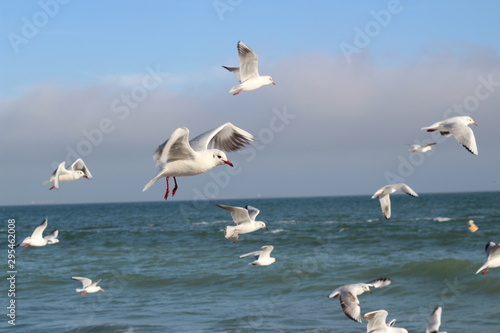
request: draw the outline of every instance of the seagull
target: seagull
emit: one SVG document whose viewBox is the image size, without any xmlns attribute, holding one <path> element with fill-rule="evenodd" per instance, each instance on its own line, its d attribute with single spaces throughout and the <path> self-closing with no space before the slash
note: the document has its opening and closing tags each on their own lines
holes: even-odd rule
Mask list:
<svg viewBox="0 0 500 333">
<path fill-rule="evenodd" d="M 61 162 L 55 171 L 54 171 L 49 180 L 45 181 L 44 184 L 47 184 L 51 182 L 54 182 L 53 186 L 48 189 L 50 190 L 59 188 L 59 182 L 67 182 L 79 179 L 83 177 L 90 179 L 93 178 L 89 170 L 82 159 L 78 159 L 70 165 L 69 169 L 66 169 L 65 162 Z"/>
<path fill-rule="evenodd" d="M 239 235 L 249 233 L 257 230 L 262 228 L 268 230 L 265 223 L 260 221 L 255 221 L 256 216 L 261 212 L 256 208 L 248 205 L 243 208 L 218 204 L 217 206 L 226 210 L 230 212 L 233 219 L 237 226 L 226 226 L 224 233 L 225 238 L 229 239 L 235 237 L 236 237 L 233 243 L 236 243 L 239 239 Z"/>
<path fill-rule="evenodd" d="M 26 237 L 22 242 L 15 246 L 20 246 L 24 247 L 33 246 L 40 247 L 45 245 L 58 243 L 59 242 L 58 238 L 57 240 L 58 230 L 55 230 L 51 233 L 44 237 L 42 237 L 43 232 L 46 228 L 48 224 L 48 218 L 46 217 L 40 225 L 36 227 L 31 236 Z"/>
<path fill-rule="evenodd" d="M 276 85 L 271 76 L 260 76 L 258 72 L 258 57 L 249 46 L 240 41 L 239 41 L 237 45 L 240 67 L 233 67 L 221 66 L 234 74 L 240 83 L 240 84 L 232 87 L 229 93 L 236 92 L 232 95 L 236 95 L 243 91 L 247 91 L 254 90 L 262 86 L 271 84 Z"/>
<path fill-rule="evenodd" d="M 439 307 L 436 307 L 432 313 L 430 318 L 426 329 L 426 333 L 445 333 L 447 332 L 440 332 L 439 329 L 441 323 L 442 307 L 438 306 Z"/>
<path fill-rule="evenodd" d="M 158 179 L 166 177 L 166 192 L 163 199 L 167 199 L 170 191 L 169 182 L 169 178 L 173 176 L 175 185 L 172 194 L 174 196 L 178 188 L 176 177 L 197 175 L 208 171 L 216 166 L 226 164 L 233 167 L 233 164 L 228 160 L 224 151 L 235 151 L 243 148 L 243 146 L 256 139 L 253 135 L 238 127 L 228 122 L 219 127 L 206 132 L 189 141 L 189 129 L 185 127 L 177 128 L 172 134 L 169 139 L 159 146 L 153 154 L 153 158 L 160 169 L 155 177 L 144 186 L 143 191 L 148 190 Z"/>
<path fill-rule="evenodd" d="M 423 145 L 414 144 L 410 145 L 412 147 L 408 150 L 411 152 L 425 152 L 430 151 L 433 149 L 432 146 L 437 144 L 434 142 L 432 143 L 431 143 Z"/>
<path fill-rule="evenodd" d="M 372 198 L 372 199 L 378 197 L 381 205 L 382 211 L 386 219 L 389 219 L 391 216 L 391 211 L 390 194 L 391 194 L 399 190 L 400 191 L 415 197 L 418 197 L 418 194 L 412 190 L 409 186 L 403 183 L 399 183 L 397 184 L 387 185 L 383 187 L 376 191 Z"/>
<path fill-rule="evenodd" d="M 255 259 L 256 260 L 248 264 L 251 265 L 266 266 L 276 262 L 276 258 L 270 257 L 270 253 L 274 250 L 274 246 L 270 245 L 265 245 L 267 246 L 262 246 L 262 250 L 249 253 L 239 256 L 239 258 L 243 258 L 251 256 L 254 256 Z"/>
<path fill-rule="evenodd" d="M 360 313 L 361 313 L 359 302 L 357 296 L 362 294 L 366 291 L 371 293 L 370 287 L 379 288 L 384 287 L 391 284 L 392 280 L 389 278 L 380 278 L 367 283 L 348 284 L 335 289 L 332 293 L 328 295 L 328 298 L 336 298 L 340 296 L 340 304 L 346 316 L 353 320 L 358 322 L 362 322 Z"/>
<path fill-rule="evenodd" d="M 76 291 L 82 293 L 79 295 L 84 295 L 87 293 L 94 293 L 99 291 L 103 291 L 105 290 L 100 287 L 96 285 L 102 281 L 102 279 L 97 280 L 99 281 L 94 282 L 93 283 L 91 279 L 83 277 L 72 277 L 73 280 L 81 281 L 83 288 L 77 288 Z"/>
<path fill-rule="evenodd" d="M 485 263 L 476 273 L 477 274 L 483 270 L 485 270 L 481 273 L 484 275 L 488 272 L 489 268 L 499 267 L 500 265 L 500 243 L 496 243 L 492 241 L 491 241 L 486 244 L 485 251 L 487 257 L 487 261 Z"/>
<path fill-rule="evenodd" d="M 422 127 L 421 130 L 427 130 L 427 132 L 439 131 L 441 135 L 449 136 L 453 135 L 459 143 L 471 153 L 478 156 L 478 149 L 477 151 L 476 141 L 472 129 L 467 126 L 471 124 L 478 125 L 471 117 L 467 116 L 457 116 L 450 118 L 437 122 L 432 125 L 428 127 Z"/>
<path fill-rule="evenodd" d="M 402 328 L 392 327 L 396 321 L 394 320 L 386 324 L 386 320 L 388 313 L 386 310 L 379 310 L 364 314 L 363 319 L 368 320 L 367 329 L 367 333 L 409 333 L 406 329 Z"/>
</svg>

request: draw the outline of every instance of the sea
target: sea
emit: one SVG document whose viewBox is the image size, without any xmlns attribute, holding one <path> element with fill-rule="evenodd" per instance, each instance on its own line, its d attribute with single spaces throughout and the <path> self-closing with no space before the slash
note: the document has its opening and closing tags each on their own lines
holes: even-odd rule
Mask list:
<svg viewBox="0 0 500 333">
<path fill-rule="evenodd" d="M 405 328 L 410 332 L 424 332 L 431 313 L 438 306 L 443 307 L 441 332 L 500 332 L 500 268 L 492 268 L 486 275 L 474 274 L 486 260 L 484 249 L 488 241 L 500 242 L 500 192 L 424 194 L 416 197 L 392 194 L 392 218 L 387 220 L 383 217 L 378 200 L 368 195 L 296 198 L 225 199 L 201 201 L 176 201 L 84 204 L 1 206 L 2 223 L 0 229 L 3 269 L 0 297 L 2 311 L 0 332 L 147 332 L 366 332 L 366 321 L 360 324 L 344 316 L 338 299 L 326 298 L 334 289 L 345 284 L 367 282 L 383 277 L 390 277 L 393 284 L 359 296 L 362 314 L 382 309 L 389 312 L 387 320 L 397 319 L 395 326 Z M 236 244 L 224 237 L 224 226 L 233 224 L 230 214 L 215 204 L 239 206 L 251 205 L 261 210 L 256 219 L 266 223 L 268 228 L 242 235 Z M 49 222 L 45 234 L 58 228 L 60 243 L 41 247 L 7 247 L 15 235 L 16 243 L 28 236 L 46 216 Z M 238 258 L 243 254 L 258 250 L 265 245 L 273 245 L 276 262 L 268 266 L 251 266 L 252 258 Z M 104 292 L 82 295 L 74 290 L 82 286 L 73 276 L 99 279 Z M 468 220 L 473 220 L 478 229 L 475 233 L 469 230 Z"/>
</svg>

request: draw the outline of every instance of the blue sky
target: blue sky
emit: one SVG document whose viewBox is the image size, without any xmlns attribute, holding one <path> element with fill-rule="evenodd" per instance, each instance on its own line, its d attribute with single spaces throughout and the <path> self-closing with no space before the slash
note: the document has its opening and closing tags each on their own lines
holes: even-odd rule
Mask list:
<svg viewBox="0 0 500 333">
<path fill-rule="evenodd" d="M 21 2 L 5 1 L 0 3 L 1 66 L 0 113 L 2 204 L 13 204 L 161 200 L 164 188 L 159 183 L 143 194 L 141 188 L 157 172 L 150 154 L 179 126 L 188 126 L 194 135 L 229 121 L 260 137 L 260 143 L 242 154 L 230 153 L 228 158 L 238 161 L 240 167 L 227 183 L 214 181 L 226 171 L 218 167 L 214 174 L 179 179 L 180 190 L 174 199 L 189 200 L 196 196 L 196 189 L 210 197 L 296 196 L 370 194 L 387 183 L 388 175 L 396 175 L 418 192 L 439 192 L 500 190 L 498 135 L 500 96 L 500 24 L 498 18 L 500 4 L 496 1 L 286 1 L 106 1 L 100 2 L 42 0 Z M 443 119 L 448 109 L 469 103 L 466 112 L 480 124 L 474 128 L 480 156 L 472 156 L 452 139 L 440 142 L 433 153 L 424 156 L 418 161 L 408 153 L 406 144 L 432 138 L 419 129 Z M 259 56 L 261 74 L 271 74 L 277 84 L 235 96 L 226 93 L 236 81 L 221 65 L 237 66 L 236 43 L 240 40 L 251 46 Z M 49 191 L 41 183 L 51 175 L 54 163 L 67 159 L 69 149 L 77 150 L 87 138 L 84 133 L 96 135 L 90 152 L 83 156 L 95 179 L 64 184 L 59 191 Z M 161 80 L 134 106 L 118 113 L 117 105 L 124 106 L 123 97 L 137 91 L 152 70 Z M 269 132 L 271 123 L 288 113 L 282 131 Z M 95 134 L 104 118 L 113 124 L 108 133 Z M 345 54 L 345 45 L 357 49 L 357 53 Z M 476 96 L 478 89 L 488 96 L 480 100 Z M 214 182 L 220 188 L 212 194 L 209 190 Z M 405 160 L 409 163 L 408 173 L 404 170 Z"/>
</svg>

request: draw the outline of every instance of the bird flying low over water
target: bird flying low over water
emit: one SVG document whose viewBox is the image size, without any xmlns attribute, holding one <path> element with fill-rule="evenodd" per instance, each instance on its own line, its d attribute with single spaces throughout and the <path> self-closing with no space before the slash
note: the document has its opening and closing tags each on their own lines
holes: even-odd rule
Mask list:
<svg viewBox="0 0 500 333">
<path fill-rule="evenodd" d="M 380 202 L 381 208 L 385 218 L 388 219 L 391 217 L 391 209 L 390 194 L 391 194 L 399 190 L 400 191 L 415 197 L 418 197 L 418 194 L 412 190 L 409 186 L 403 183 L 387 185 L 383 187 L 376 191 L 372 198 L 372 199 L 378 197 Z"/>
<path fill-rule="evenodd" d="M 421 128 L 422 130 L 426 130 L 428 132 L 439 131 L 441 135 L 449 136 L 453 135 L 459 143 L 471 153 L 478 156 L 478 151 L 474 134 L 472 130 L 468 125 L 472 124 L 477 125 L 477 124 L 471 117 L 467 116 L 458 116 L 450 118 L 437 122 L 430 126 Z"/>
<path fill-rule="evenodd" d="M 235 151 L 241 149 L 252 141 L 255 141 L 255 137 L 246 131 L 228 122 L 214 129 L 208 131 L 189 141 L 189 129 L 185 127 L 177 128 L 172 134 L 169 139 L 159 146 L 153 154 L 153 158 L 160 169 L 155 177 L 144 186 L 143 191 L 148 190 L 158 179 L 166 177 L 166 191 L 163 199 L 167 199 L 170 191 L 169 182 L 169 178 L 173 177 L 175 185 L 171 195 L 174 196 L 178 188 L 176 177 L 197 175 L 206 172 L 219 165 L 233 165 L 227 158 L 224 151 Z"/>
<path fill-rule="evenodd" d="M 260 76 L 258 70 L 258 58 L 251 48 L 242 42 L 240 40 L 237 45 L 240 67 L 232 67 L 222 66 L 226 69 L 234 74 L 240 83 L 240 84 L 232 87 L 229 93 L 236 92 L 232 95 L 236 95 L 243 91 L 249 91 L 254 90 L 262 86 L 271 84 L 275 85 L 275 83 L 270 76 Z"/>
<path fill-rule="evenodd" d="M 236 243 L 239 239 L 240 234 L 244 234 L 252 232 L 258 230 L 262 228 L 268 230 L 266 224 L 261 221 L 255 221 L 256 216 L 259 214 L 260 210 L 254 207 L 248 205 L 243 208 L 241 207 L 237 207 L 217 204 L 217 206 L 226 210 L 230 212 L 234 222 L 236 223 L 236 226 L 226 226 L 224 232 L 225 238 L 229 239 L 235 237 L 234 243 Z"/>
<path fill-rule="evenodd" d="M 500 243 L 496 243 L 492 241 L 491 241 L 486 244 L 485 251 L 487 258 L 487 260 L 484 265 L 480 267 L 476 273 L 477 274 L 482 271 L 483 275 L 487 273 L 490 267 L 491 268 L 500 267 Z"/>
<path fill-rule="evenodd" d="M 342 286 L 336 289 L 328 295 L 328 298 L 339 298 L 342 309 L 345 315 L 351 319 L 358 322 L 362 322 L 361 317 L 361 310 L 359 301 L 357 296 L 362 294 L 366 291 L 371 293 L 370 287 L 377 288 L 381 288 L 391 284 L 392 280 L 389 278 L 380 278 L 367 283 L 362 283 L 350 284 Z"/>
<path fill-rule="evenodd" d="M 261 250 L 259 251 L 252 252 L 239 256 L 239 258 L 243 258 L 251 256 L 255 257 L 255 261 L 254 261 L 248 264 L 251 265 L 266 266 L 276 262 L 276 258 L 270 257 L 270 255 L 274 248 L 272 245 L 265 245 L 267 246 L 262 246 Z"/>
<path fill-rule="evenodd" d="M 81 282 L 82 284 L 82 288 L 77 288 L 76 291 L 82 293 L 79 295 L 84 295 L 88 293 L 94 293 L 100 291 L 104 291 L 104 289 L 96 285 L 102 281 L 102 279 L 97 280 L 99 281 L 94 282 L 93 283 L 91 279 L 83 277 L 72 277 L 73 280 L 76 280 Z"/>
<path fill-rule="evenodd" d="M 66 182 L 73 181 L 79 179 L 83 177 L 89 179 L 93 178 L 89 170 L 82 159 L 78 159 L 72 163 L 68 169 L 66 169 L 64 161 L 60 163 L 56 170 L 54 171 L 49 180 L 45 181 L 44 184 L 49 184 L 47 183 L 54 182 L 53 186 L 48 189 L 50 190 L 59 188 L 59 182 Z"/>
<path fill-rule="evenodd" d="M 57 239 L 59 231 L 57 230 L 52 231 L 51 233 L 43 237 L 43 231 L 47 228 L 48 222 L 47 216 L 40 225 L 36 227 L 31 236 L 26 237 L 22 242 L 15 246 L 20 246 L 24 247 L 33 246 L 39 247 L 51 244 L 59 243 L 59 239 Z"/>
</svg>

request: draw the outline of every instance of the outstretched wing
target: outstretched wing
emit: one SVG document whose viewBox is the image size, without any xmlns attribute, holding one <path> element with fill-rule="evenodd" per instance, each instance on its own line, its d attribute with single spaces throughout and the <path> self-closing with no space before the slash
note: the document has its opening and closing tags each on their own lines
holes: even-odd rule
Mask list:
<svg viewBox="0 0 500 333">
<path fill-rule="evenodd" d="M 391 205 L 390 198 L 389 194 L 385 194 L 387 195 L 380 196 L 379 199 L 381 207 L 383 213 L 385 218 L 388 219 L 391 217 Z"/>
<path fill-rule="evenodd" d="M 235 223 L 239 225 L 240 224 L 249 222 L 253 221 L 250 218 L 249 214 L 247 209 L 240 207 L 239 207 L 217 204 L 217 206 L 226 210 L 230 212 L 233 219 Z"/>
<path fill-rule="evenodd" d="M 375 288 L 381 288 L 390 285 L 392 282 L 393 281 L 389 278 L 385 277 L 368 282 L 367 284 Z"/>
<path fill-rule="evenodd" d="M 82 277 L 72 277 L 73 280 L 81 281 L 83 288 L 85 288 L 91 285 L 92 284 L 92 280 L 88 278 Z"/>
<path fill-rule="evenodd" d="M 438 306 L 434 310 L 431 315 L 426 329 L 426 333 L 439 333 L 439 328 L 441 324 L 442 307 Z"/>
<path fill-rule="evenodd" d="M 153 155 L 153 159 L 156 161 L 156 165 L 160 166 L 166 163 L 178 160 L 189 159 L 193 159 L 195 154 L 194 150 L 191 147 L 188 140 L 189 134 L 189 129 L 185 127 L 180 127 L 182 128 L 177 128 L 167 140 L 157 148 Z"/>
<path fill-rule="evenodd" d="M 189 142 L 190 145 L 195 151 L 209 149 L 209 148 L 218 149 L 225 151 L 235 151 L 241 149 L 246 145 L 255 140 L 254 136 L 246 131 L 228 122 L 217 128 L 208 131 L 198 136 Z"/>
<path fill-rule="evenodd" d="M 244 208 L 247 209 L 249 217 L 252 221 L 256 221 L 255 220 L 257 216 L 260 212 L 260 210 L 252 206 L 248 205 Z"/>
<path fill-rule="evenodd" d="M 259 76 L 258 69 L 258 56 L 253 52 L 251 48 L 244 43 L 239 41 L 237 45 L 238 53 L 240 64 L 240 81 L 243 82 L 250 78 Z"/>
<path fill-rule="evenodd" d="M 416 197 L 418 197 L 418 194 L 414 191 L 407 185 L 404 183 L 400 183 L 395 185 L 394 185 L 396 189 L 402 192 L 410 195 Z"/>
<path fill-rule="evenodd" d="M 362 322 L 360 314 L 361 309 L 360 311 L 359 301 L 357 297 L 355 295 L 348 291 L 344 292 L 342 292 L 340 296 L 340 303 L 344 313 L 348 317 L 353 320 L 358 322 Z"/>
<path fill-rule="evenodd" d="M 31 236 L 31 238 L 43 238 L 42 236 L 43 232 L 46 228 L 48 224 L 48 218 L 46 217 L 41 224 L 37 227 L 36 227 Z"/>
<path fill-rule="evenodd" d="M 226 69 L 235 75 L 238 81 L 241 83 L 240 70 L 240 68 L 239 67 L 235 67 L 221 66 Z"/>
</svg>

